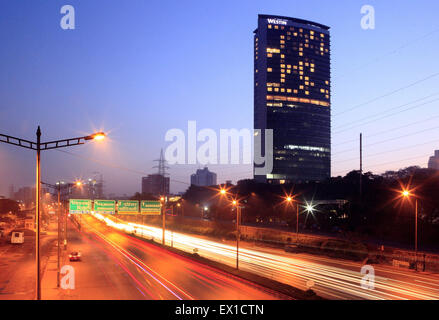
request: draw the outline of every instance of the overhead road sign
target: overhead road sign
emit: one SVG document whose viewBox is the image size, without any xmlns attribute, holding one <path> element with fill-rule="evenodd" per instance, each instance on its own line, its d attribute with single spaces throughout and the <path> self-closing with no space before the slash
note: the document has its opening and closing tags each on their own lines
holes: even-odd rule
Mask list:
<svg viewBox="0 0 439 320">
<path fill-rule="evenodd" d="M 142 201 L 141 202 L 141 214 L 150 215 L 160 215 L 161 213 L 161 205 L 160 201 L 156 201 L 144 200 Z"/>
<path fill-rule="evenodd" d="M 133 200 L 118 200 L 117 203 L 117 210 L 118 214 L 135 214 L 139 213 L 139 201 Z"/>
<path fill-rule="evenodd" d="M 91 213 L 92 207 L 92 201 L 89 199 L 70 199 L 69 202 L 69 213 L 72 214 L 87 214 Z"/>
<path fill-rule="evenodd" d="M 108 214 L 115 214 L 116 210 L 116 201 L 114 200 L 94 200 L 94 211 L 95 213 Z"/>
</svg>

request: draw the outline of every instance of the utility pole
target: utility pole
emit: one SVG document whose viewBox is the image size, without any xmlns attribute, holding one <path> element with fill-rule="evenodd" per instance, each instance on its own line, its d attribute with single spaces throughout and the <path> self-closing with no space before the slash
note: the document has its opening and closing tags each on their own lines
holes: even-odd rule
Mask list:
<svg viewBox="0 0 439 320">
<path fill-rule="evenodd" d="M 166 170 L 170 168 L 166 165 L 167 162 L 164 157 L 163 153 L 163 149 L 161 149 L 160 158 L 157 160 L 153 160 L 158 163 L 158 165 L 153 167 L 158 169 L 158 174 L 160 177 L 160 194 L 166 196 L 167 196 L 168 187 L 166 185 L 166 178 L 168 175 L 166 171 Z"/>
</svg>

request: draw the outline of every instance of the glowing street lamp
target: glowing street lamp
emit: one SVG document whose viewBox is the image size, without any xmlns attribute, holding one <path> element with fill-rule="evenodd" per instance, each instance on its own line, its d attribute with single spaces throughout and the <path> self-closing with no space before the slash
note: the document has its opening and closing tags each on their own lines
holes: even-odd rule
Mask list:
<svg viewBox="0 0 439 320">
<path fill-rule="evenodd" d="M 95 140 L 99 141 L 105 139 L 106 135 L 106 134 L 102 132 L 98 132 L 98 133 L 93 134 L 84 138 L 86 140 Z"/>
<path fill-rule="evenodd" d="M 36 222 L 36 243 L 35 247 L 36 253 L 36 299 L 41 300 L 41 283 L 40 260 L 41 260 L 40 253 L 40 205 L 41 207 L 40 198 L 41 177 L 40 152 L 42 151 L 74 146 L 83 144 L 88 140 L 103 140 L 105 137 L 105 133 L 101 132 L 95 133 L 88 136 L 45 142 L 41 142 L 41 130 L 39 125 L 36 132 L 36 142 L 31 141 L 6 135 L 0 133 L 0 142 L 8 143 L 20 147 L 30 149 L 36 151 Z"/>
<path fill-rule="evenodd" d="M 403 199 L 409 199 L 413 196 L 415 199 L 415 268 L 417 271 L 417 259 L 418 253 L 417 255 L 418 249 L 418 200 L 417 196 L 407 189 L 403 189 L 401 192 L 401 197 L 402 195 Z"/>
<path fill-rule="evenodd" d="M 305 207 L 305 209 L 307 212 L 312 214 L 314 212 L 315 208 L 312 203 L 307 203 Z"/>
</svg>

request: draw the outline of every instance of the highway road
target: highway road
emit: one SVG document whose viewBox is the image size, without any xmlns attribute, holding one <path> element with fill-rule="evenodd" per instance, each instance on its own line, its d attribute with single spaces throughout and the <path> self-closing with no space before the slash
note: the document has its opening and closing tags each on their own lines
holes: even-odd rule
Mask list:
<svg viewBox="0 0 439 320">
<path fill-rule="evenodd" d="M 374 264 L 374 287 L 365 288 L 361 284 L 364 277 L 361 273 L 362 263 L 307 254 L 301 254 L 287 253 L 280 249 L 258 248 L 241 241 L 240 260 L 240 268 L 305 290 L 311 285 L 313 290 L 319 295 L 328 299 L 362 299 L 385 300 L 414 299 L 439 299 L 439 275 Z M 168 231 L 166 233 L 166 244 L 191 253 L 196 248 L 197 252 L 202 256 L 234 266 L 236 262 L 236 248 L 233 242 L 222 242 L 186 234 Z M 161 242 L 162 232 L 161 228 L 105 219 L 108 224 L 116 228 L 136 233 L 148 239 L 153 238 Z"/>
<path fill-rule="evenodd" d="M 199 263 L 195 261 L 170 252 L 159 247 L 109 227 L 92 217 L 88 216 L 82 216 L 80 231 L 72 227 L 69 233 L 68 251 L 81 251 L 82 261 L 68 263 L 75 268 L 75 282 L 76 288 L 63 296 L 64 299 L 159 299 L 188 300 L 247 299 L 251 300 L 255 299 L 268 300 L 289 298 L 268 289 Z M 45 297 L 49 299 L 57 297 Z"/>
</svg>

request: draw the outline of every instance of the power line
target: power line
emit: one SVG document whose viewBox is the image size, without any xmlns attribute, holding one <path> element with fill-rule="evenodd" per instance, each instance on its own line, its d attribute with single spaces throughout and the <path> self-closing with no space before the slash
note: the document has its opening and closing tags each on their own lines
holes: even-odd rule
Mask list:
<svg viewBox="0 0 439 320">
<path fill-rule="evenodd" d="M 105 162 L 91 158 L 80 155 L 63 150 L 56 150 L 56 151 L 64 153 L 85 160 L 91 161 L 104 166 L 129 172 L 132 173 L 139 174 L 145 176 L 149 174 L 145 172 L 137 170 L 132 169 L 118 165 L 110 163 Z M 189 183 L 177 180 L 170 179 L 170 181 L 183 184 L 190 185 Z"/>
<path fill-rule="evenodd" d="M 149 174 L 151 174 L 138 170 L 132 169 L 118 165 L 111 163 L 98 160 L 88 157 L 77 154 L 63 150 L 55 150 L 61 152 L 62 152 L 69 155 L 85 160 L 91 161 L 104 166 L 129 172 L 132 173 L 141 175 L 145 176 Z M 178 180 L 172 179 L 169 180 L 176 183 L 178 183 L 188 185 L 190 185 L 190 183 Z M 245 172 L 246 176 L 248 171 L 240 171 L 237 173 L 241 173 Z M 253 174 L 252 170 L 248 172 L 248 174 Z M 234 169 L 232 168 L 225 168 L 226 170 L 229 169 Z M 236 175 L 233 177 L 237 177 Z"/>
<path fill-rule="evenodd" d="M 425 129 L 412 133 L 399 136 L 384 140 L 381 140 L 377 142 L 366 145 L 367 146 L 373 146 L 387 142 L 395 140 L 417 134 L 422 133 L 436 129 L 439 129 L 439 126 L 434 127 Z M 336 154 L 345 153 L 356 149 L 354 148 L 350 148 L 352 149 L 348 149 L 334 153 L 332 155 Z"/>
<path fill-rule="evenodd" d="M 431 31 L 424 35 L 418 38 L 412 40 L 388 52 L 382 55 L 376 57 L 368 62 L 365 63 L 357 67 L 351 69 L 351 71 L 345 73 L 335 78 L 339 78 L 337 79 L 343 78 L 347 75 L 350 74 L 354 71 L 361 69 L 378 61 L 382 59 L 383 58 L 396 53 L 401 50 L 417 42 L 426 38 L 435 33 L 439 32 L 439 29 L 433 29 L 435 30 Z"/>
<path fill-rule="evenodd" d="M 383 114 L 386 114 L 390 112 L 407 106 L 412 104 L 426 99 L 435 96 L 439 94 L 439 92 L 432 94 L 412 101 L 389 109 L 381 112 L 376 113 L 373 115 L 367 116 L 363 118 L 354 121 L 350 121 L 349 123 L 342 125 L 337 126 L 333 129 L 341 128 L 345 127 L 354 123 L 357 123 L 368 119 L 377 117 Z M 337 133 L 339 132 L 343 132 L 359 125 L 362 125 L 379 120 L 383 118 L 391 116 L 402 113 L 403 112 L 411 110 L 415 108 L 423 106 L 427 104 L 435 102 L 439 100 L 439 98 L 437 98 L 424 103 L 407 108 L 403 110 L 398 113 L 392 112 L 389 114 L 377 119 L 373 119 L 372 121 L 367 122 L 358 124 L 342 131 L 337 131 Z"/>
<path fill-rule="evenodd" d="M 369 104 L 377 101 L 383 98 L 387 97 L 404 90 L 409 88 L 426 81 L 435 77 L 439 76 L 439 72 L 428 76 L 422 79 L 405 86 L 401 87 L 397 89 L 382 95 L 376 97 L 363 103 L 361 103 L 343 111 L 336 114 L 333 116 L 338 116 L 352 111 L 356 109 Z"/>
<path fill-rule="evenodd" d="M 429 143 L 439 142 L 439 139 L 435 139 L 435 140 L 430 141 L 420 144 L 419 143 L 417 144 L 406 147 L 394 149 L 376 153 L 371 154 L 366 156 L 365 158 L 375 157 L 376 156 L 392 152 L 395 152 L 403 150 L 410 149 L 416 147 L 431 144 Z M 358 160 L 358 157 L 354 157 L 356 158 L 347 159 L 339 161 L 336 162 L 338 163 L 342 163 L 351 161 Z"/>
<path fill-rule="evenodd" d="M 376 119 L 371 120 L 367 122 L 341 130 L 333 133 L 333 134 L 337 134 L 345 132 L 358 127 L 358 126 L 362 126 L 387 118 L 391 117 L 397 114 L 393 113 Z M 406 111 L 412 110 L 439 100 L 439 99 L 436 99 L 419 105 L 416 105 L 401 111 L 399 114 Z"/>
<path fill-rule="evenodd" d="M 410 123 L 402 126 L 396 127 L 389 129 L 387 129 L 383 131 L 366 136 L 369 138 L 372 137 L 386 133 L 398 130 L 404 128 L 405 128 L 418 124 L 433 120 L 439 118 L 439 115 L 435 115 L 437 116 L 430 117 L 426 119 Z M 334 145 L 332 146 L 336 146 L 346 144 L 351 142 L 355 142 L 358 140 L 356 139 L 352 139 Z"/>
</svg>

